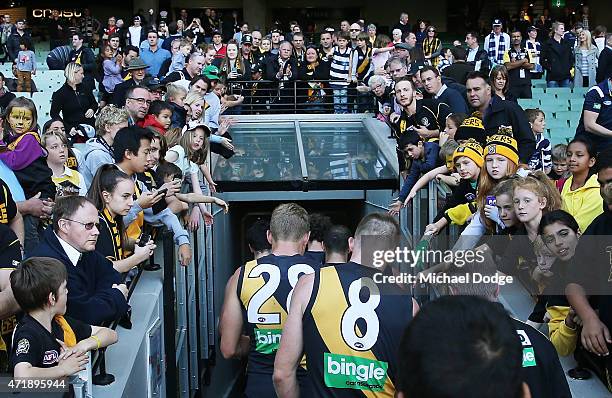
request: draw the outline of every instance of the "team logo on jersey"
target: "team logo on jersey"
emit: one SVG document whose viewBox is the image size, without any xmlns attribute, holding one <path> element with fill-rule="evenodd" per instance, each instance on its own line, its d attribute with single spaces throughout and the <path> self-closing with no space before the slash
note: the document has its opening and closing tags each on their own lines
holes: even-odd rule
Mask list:
<svg viewBox="0 0 612 398">
<path fill-rule="evenodd" d="M 16 355 L 25 354 L 27 354 L 29 352 L 30 344 L 28 340 L 24 338 L 20 340 L 19 341 L 17 345 L 16 354 Z"/>
<path fill-rule="evenodd" d="M 535 357 L 535 353 L 533 347 L 524 347 L 523 350 L 522 363 L 522 367 L 530 367 L 537 366 Z"/>
<path fill-rule="evenodd" d="M 421 120 L 421 125 L 426 126 L 424 127 L 429 127 L 430 123 L 427 117 L 423 117 Z"/>
<path fill-rule="evenodd" d="M 349 356 L 337 354 L 324 353 L 324 379 L 326 387 L 335 388 L 346 388 L 375 391 L 383 391 L 387 376 L 388 362 L 372 360 L 360 357 Z"/>
<path fill-rule="evenodd" d="M 520 339 L 523 346 L 530 346 L 532 345 L 530 340 L 525 331 L 523 330 L 517 330 L 517 334 L 518 334 Z"/>
<path fill-rule="evenodd" d="M 255 328 L 254 331 L 256 344 L 255 348 L 257 352 L 264 354 L 273 354 L 278 350 L 280 342 L 282 329 L 263 329 Z"/>
<path fill-rule="evenodd" d="M 45 365 L 49 365 L 57 363 L 59 355 L 57 351 L 55 350 L 49 350 L 44 353 L 43 360 L 43 364 Z"/>
</svg>

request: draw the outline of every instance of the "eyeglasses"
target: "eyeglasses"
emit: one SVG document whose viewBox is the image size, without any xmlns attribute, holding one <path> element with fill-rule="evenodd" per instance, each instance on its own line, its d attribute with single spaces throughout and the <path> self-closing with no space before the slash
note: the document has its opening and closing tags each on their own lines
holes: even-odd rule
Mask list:
<svg viewBox="0 0 612 398">
<path fill-rule="evenodd" d="M 100 224 L 96 222 L 93 222 L 85 223 L 75 220 L 64 218 L 64 219 L 68 221 L 75 222 L 84 226 L 86 230 L 92 230 L 92 229 L 95 225 L 96 229 L 99 229 Z"/>
<path fill-rule="evenodd" d="M 359 29 L 350 29 L 350 31 L 354 32 L 358 32 L 361 30 Z"/>
<path fill-rule="evenodd" d="M 142 105 L 143 104 L 150 105 L 152 101 L 144 98 L 137 98 L 129 97 L 126 99 L 130 99 L 135 101 Z"/>
<path fill-rule="evenodd" d="M 435 30 L 431 29 L 427 32 L 435 32 Z"/>
</svg>

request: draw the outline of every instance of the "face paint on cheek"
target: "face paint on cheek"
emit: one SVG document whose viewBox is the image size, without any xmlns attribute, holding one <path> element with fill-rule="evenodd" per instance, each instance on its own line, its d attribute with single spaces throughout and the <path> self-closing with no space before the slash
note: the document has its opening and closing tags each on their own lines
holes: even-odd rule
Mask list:
<svg viewBox="0 0 612 398">
<path fill-rule="evenodd" d="M 21 133 L 28 132 L 32 125 L 32 119 L 33 119 L 31 110 L 23 107 L 13 107 L 9 116 L 9 124 L 12 130 L 16 132 Z"/>
</svg>

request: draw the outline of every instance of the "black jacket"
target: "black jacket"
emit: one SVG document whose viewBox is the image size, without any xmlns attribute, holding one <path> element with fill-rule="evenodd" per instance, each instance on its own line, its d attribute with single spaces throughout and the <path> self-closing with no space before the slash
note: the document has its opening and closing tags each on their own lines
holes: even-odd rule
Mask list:
<svg viewBox="0 0 612 398">
<path fill-rule="evenodd" d="M 16 98 L 15 94 L 9 91 L 5 87 L 4 94 L 0 94 L 0 112 L 1 112 L 7 107 L 10 102 L 11 101 Z"/>
<path fill-rule="evenodd" d="M 29 43 L 29 50 L 35 52 L 34 45 L 30 33 L 26 32 L 25 31 L 23 35 L 19 35 L 16 30 L 7 38 L 7 47 L 9 59 L 13 63 L 17 57 L 20 50 L 19 42 L 23 36 Z"/>
<path fill-rule="evenodd" d="M 76 91 L 72 89 L 69 85 L 64 84 L 60 89 L 53 93 L 52 98 L 50 114 L 51 118 L 59 117 L 61 111 L 67 133 L 72 127 L 76 127 L 80 124 L 87 124 L 95 127 L 95 118 L 86 118 L 85 114 L 88 109 L 97 110 L 98 106 L 97 102 L 91 91 L 83 89 L 82 85 L 78 85 Z"/>
<path fill-rule="evenodd" d="M 68 298 L 66 315 L 92 325 L 99 325 L 104 322 L 115 320 L 123 316 L 128 311 L 128 304 L 124 296 L 118 289 L 112 288 L 112 285 L 122 283 L 121 275 L 114 269 L 112 263 L 102 255 L 95 251 L 82 253 L 81 257 L 75 267 L 65 252 L 52 228 L 48 227 L 41 242 L 34 250 L 31 257 L 50 257 L 60 260 L 65 266 L 68 274 L 67 278 Z"/>
<path fill-rule="evenodd" d="M 279 58 L 278 56 L 268 56 L 264 61 L 264 80 L 276 81 L 280 80 L 276 76 L 280 69 Z M 295 80 L 298 78 L 299 72 L 295 59 L 291 56 L 285 65 L 285 70 L 290 69 L 292 73 L 288 80 Z"/>
<path fill-rule="evenodd" d="M 542 48 L 540 56 L 540 63 L 547 72 L 546 75 L 546 81 L 558 81 L 571 78 L 570 71 L 574 63 L 574 56 L 572 48 L 567 40 L 563 39 L 559 43 L 552 37 L 542 44 Z"/>
<path fill-rule="evenodd" d="M 529 123 L 523 110 L 517 103 L 510 101 L 503 100 L 494 94 L 488 109 L 485 113 L 483 123 L 488 137 L 497 133 L 500 126 L 512 126 L 513 135 L 517 142 L 520 162 L 528 165 L 529 160 L 535 151 L 535 139 Z"/>
<path fill-rule="evenodd" d="M 464 85 L 466 84 L 467 76 L 470 72 L 474 71 L 474 67 L 471 63 L 463 62 L 456 62 L 445 68 L 442 72 L 442 75 L 452 79 L 456 82 L 460 84 Z"/>
<path fill-rule="evenodd" d="M 78 50 L 73 49 L 70 53 L 69 58 L 69 62 L 76 62 L 78 59 L 84 71 L 84 76 L 85 76 L 83 81 L 88 88 L 94 89 L 94 78 L 97 68 L 96 60 L 95 55 L 91 49 L 83 46 Z"/>
<path fill-rule="evenodd" d="M 603 51 L 600 53 L 599 57 L 598 66 L 596 74 L 596 82 L 599 84 L 607 78 L 612 78 L 612 51 L 609 47 L 605 47 Z"/>
<path fill-rule="evenodd" d="M 127 90 L 131 87 L 137 86 L 145 86 L 146 78 L 138 85 L 135 80 L 129 79 L 115 86 L 114 92 L 113 93 L 112 102 L 115 106 L 120 107 L 124 107 L 126 99 L 126 94 Z"/>
</svg>

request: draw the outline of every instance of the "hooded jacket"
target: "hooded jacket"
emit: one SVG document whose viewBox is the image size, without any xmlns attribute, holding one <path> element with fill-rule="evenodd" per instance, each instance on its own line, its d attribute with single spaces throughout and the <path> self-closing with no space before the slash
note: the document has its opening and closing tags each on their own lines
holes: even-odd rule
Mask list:
<svg viewBox="0 0 612 398">
<path fill-rule="evenodd" d="M 78 171 L 83 175 L 85 181 L 86 187 L 90 186 L 95 174 L 100 167 L 105 164 L 113 164 L 115 163 L 113 155 L 111 151 L 111 147 L 100 142 L 101 138 L 99 136 L 94 138 L 90 138 L 86 143 L 83 151 L 82 160 L 80 163 Z"/>
<path fill-rule="evenodd" d="M 112 287 L 112 285 L 122 283 L 121 276 L 113 267 L 112 262 L 96 251 L 82 253 L 76 267 L 69 259 L 52 227 L 48 227 L 45 231 L 42 241 L 32 252 L 32 257 L 48 257 L 58 259 L 65 265 L 67 272 L 67 281 L 68 295 L 66 315 L 92 325 L 99 325 L 104 322 L 114 320 L 123 316 L 128 311 L 128 304 L 121 291 Z"/>
<path fill-rule="evenodd" d="M 153 114 L 147 114 L 143 120 L 136 123 L 139 127 L 144 127 L 142 128 L 150 127 L 148 126 L 155 128 L 159 133 L 163 135 L 166 133 L 166 129 L 157 120 Z"/>
</svg>

